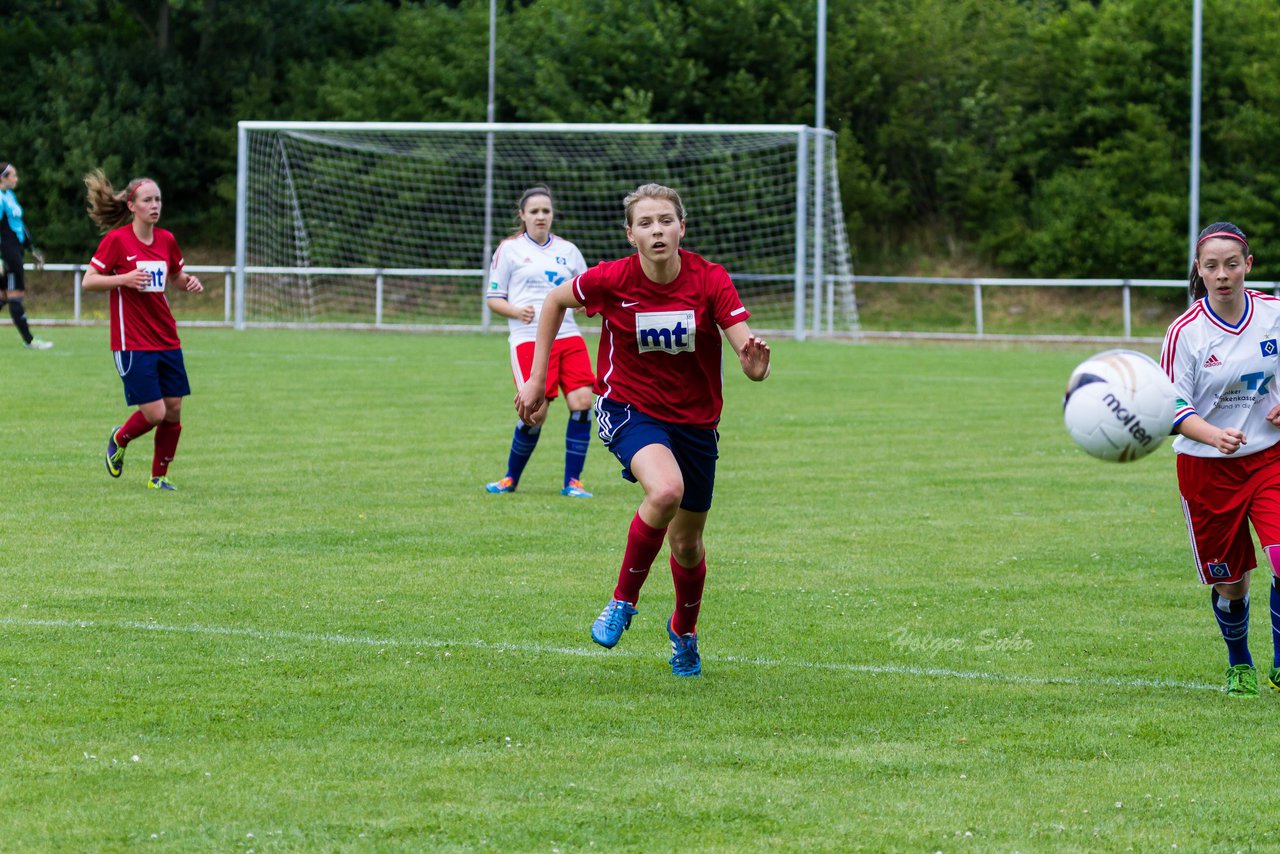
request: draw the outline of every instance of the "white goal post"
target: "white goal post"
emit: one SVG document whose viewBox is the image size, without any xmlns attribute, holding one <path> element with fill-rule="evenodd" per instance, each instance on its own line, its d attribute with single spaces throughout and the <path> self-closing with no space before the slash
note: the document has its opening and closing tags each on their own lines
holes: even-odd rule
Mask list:
<svg viewBox="0 0 1280 854">
<path fill-rule="evenodd" d="M 752 328 L 806 334 L 858 330 L 849 245 L 840 203 L 833 132 L 800 125 L 706 125 L 286 122 L 242 121 L 238 126 L 234 327 L 263 325 L 375 326 L 480 329 L 491 325 L 482 294 L 492 248 L 515 229 L 515 206 L 524 189 L 542 183 L 552 189 L 556 205 L 555 232 L 576 244 L 589 264 L 630 254 L 623 227 L 622 198 L 640 184 L 653 181 L 675 187 L 689 212 L 685 247 L 725 266 L 753 314 Z"/>
</svg>

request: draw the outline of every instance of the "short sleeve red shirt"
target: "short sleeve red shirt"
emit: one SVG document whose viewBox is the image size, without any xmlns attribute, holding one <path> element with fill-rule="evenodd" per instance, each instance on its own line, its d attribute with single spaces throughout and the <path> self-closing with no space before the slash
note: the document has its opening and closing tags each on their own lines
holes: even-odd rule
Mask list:
<svg viewBox="0 0 1280 854">
<path fill-rule="evenodd" d="M 589 316 L 602 315 L 602 324 L 594 392 L 616 402 L 629 404 L 653 418 L 694 427 L 715 428 L 721 415 L 723 374 L 721 330 L 745 321 L 750 317 L 725 269 L 693 253 L 680 250 L 681 271 L 674 281 L 657 285 L 644 274 L 638 254 L 616 261 L 603 262 L 571 280 L 573 292 Z"/>
<path fill-rule="evenodd" d="M 117 275 L 142 268 L 150 273 L 152 282 L 145 291 L 116 287 L 109 292 L 111 350 L 169 350 L 181 347 L 174 317 L 165 295 L 167 284 L 183 269 L 184 259 L 174 236 L 166 230 L 155 228 L 151 244 L 144 244 L 134 233 L 132 225 L 128 224 L 106 233 L 90 262 L 94 269 L 106 275 Z"/>
</svg>

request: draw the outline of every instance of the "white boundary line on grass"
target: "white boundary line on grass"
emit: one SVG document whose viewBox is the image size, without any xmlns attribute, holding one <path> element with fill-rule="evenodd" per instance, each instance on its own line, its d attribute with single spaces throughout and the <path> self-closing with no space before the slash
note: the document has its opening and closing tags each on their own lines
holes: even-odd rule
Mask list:
<svg viewBox="0 0 1280 854">
<path fill-rule="evenodd" d="M 380 638 L 328 633 L 314 633 L 198 625 L 174 626 L 150 622 L 128 621 L 113 623 L 84 620 L 55 620 L 0 618 L 0 625 L 45 628 L 89 628 L 230 637 L 269 641 L 285 641 L 339 645 L 436 649 L 454 647 L 495 651 L 592 657 L 603 655 L 605 651 L 587 647 L 559 647 L 540 644 L 516 644 L 475 640 L 469 641 Z M 1043 677 L 913 666 L 794 661 L 726 655 L 712 657 L 712 661 L 767 667 L 888 675 L 909 675 L 1003 683 L 1020 685 L 1109 687 L 1127 689 L 1179 689 L 1222 693 L 1222 686 L 1189 681 L 1162 679 L 1122 679 L 1111 677 Z M 612 652 L 612 657 L 637 658 L 650 657 L 638 653 Z"/>
</svg>

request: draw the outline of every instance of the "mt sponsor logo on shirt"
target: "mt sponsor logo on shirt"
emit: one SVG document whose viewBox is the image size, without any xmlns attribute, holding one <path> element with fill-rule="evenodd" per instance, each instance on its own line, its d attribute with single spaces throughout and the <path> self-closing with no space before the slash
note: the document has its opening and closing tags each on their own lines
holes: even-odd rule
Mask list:
<svg viewBox="0 0 1280 854">
<path fill-rule="evenodd" d="M 137 262 L 137 269 L 146 271 L 150 277 L 150 281 L 141 291 L 162 294 L 165 290 L 168 263 L 164 261 L 154 261 L 145 260 Z"/>
<path fill-rule="evenodd" d="M 637 312 L 635 316 L 636 320 L 636 339 L 639 352 L 662 352 L 672 354 L 687 352 L 694 352 L 696 323 L 694 309 L 663 312 Z"/>
</svg>

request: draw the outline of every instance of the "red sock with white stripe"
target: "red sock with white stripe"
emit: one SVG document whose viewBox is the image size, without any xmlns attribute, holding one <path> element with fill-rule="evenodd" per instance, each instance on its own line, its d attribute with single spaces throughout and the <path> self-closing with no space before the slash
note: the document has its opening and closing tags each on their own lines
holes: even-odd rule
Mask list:
<svg viewBox="0 0 1280 854">
<path fill-rule="evenodd" d="M 156 431 L 152 468 L 152 477 L 162 477 L 167 476 L 167 468 L 175 455 L 182 428 L 181 423 L 177 422 L 162 421 Z"/>
<path fill-rule="evenodd" d="M 676 606 L 671 623 L 672 629 L 677 635 L 694 634 L 700 608 L 706 573 L 705 554 L 695 567 L 689 568 L 681 566 L 673 556 L 669 559 L 675 588 Z"/>
<path fill-rule="evenodd" d="M 132 440 L 144 435 L 153 429 L 153 425 L 147 420 L 140 410 L 135 410 L 121 427 L 116 432 L 115 440 L 118 446 L 123 447 L 128 445 Z"/>
<path fill-rule="evenodd" d="M 662 546 L 667 528 L 653 528 L 643 521 L 637 512 L 632 521 L 629 529 L 627 543 L 617 585 L 613 595 L 614 599 L 636 604 L 642 586 L 646 580 L 651 567 Z"/>
</svg>

